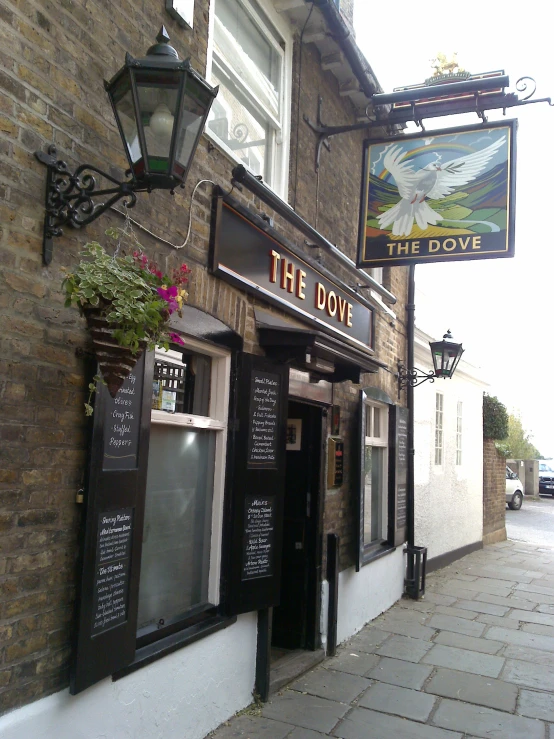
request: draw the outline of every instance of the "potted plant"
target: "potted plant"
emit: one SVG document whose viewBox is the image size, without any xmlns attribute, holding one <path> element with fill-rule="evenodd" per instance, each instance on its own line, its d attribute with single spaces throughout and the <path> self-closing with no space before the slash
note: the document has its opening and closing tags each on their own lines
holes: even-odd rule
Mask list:
<svg viewBox="0 0 554 739">
<path fill-rule="evenodd" d="M 188 297 L 186 286 L 190 269 L 184 264 L 167 274 L 162 273 L 155 262 L 151 260 L 138 247 L 129 255 L 118 256 L 119 247 L 113 257 L 96 241 L 84 245 L 79 263 L 74 271 L 67 274 L 62 285 L 66 296 L 65 307 L 75 305 L 86 319 L 102 378 L 113 398 L 144 351 L 153 349 L 157 345 L 169 348 L 169 342 L 183 344 L 182 337 L 169 330 L 168 322 L 173 312 L 180 314 L 183 303 Z M 93 413 L 90 402 L 85 404 L 87 416 Z M 119 237 L 117 230 L 109 230 L 108 235 Z M 94 392 L 95 383 L 88 387 Z"/>
</svg>

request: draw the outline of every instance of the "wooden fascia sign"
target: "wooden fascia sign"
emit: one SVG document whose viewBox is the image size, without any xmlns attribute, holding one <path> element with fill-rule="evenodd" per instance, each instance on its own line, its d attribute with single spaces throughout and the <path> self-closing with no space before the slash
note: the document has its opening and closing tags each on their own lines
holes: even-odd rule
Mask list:
<svg viewBox="0 0 554 739">
<path fill-rule="evenodd" d="M 431 132 L 380 141 L 365 141 L 359 245 L 357 267 L 400 265 L 427 262 L 482 259 L 514 256 L 515 180 L 515 138 L 517 121 L 511 121 Z"/>
<path fill-rule="evenodd" d="M 373 315 L 371 310 L 359 301 L 353 291 L 349 291 L 317 270 L 275 238 L 262 230 L 243 213 L 217 197 L 212 232 L 211 269 L 214 274 L 241 287 L 261 299 L 271 303 L 318 329 L 333 333 L 338 338 L 347 341 L 366 351 L 373 346 Z"/>
</svg>

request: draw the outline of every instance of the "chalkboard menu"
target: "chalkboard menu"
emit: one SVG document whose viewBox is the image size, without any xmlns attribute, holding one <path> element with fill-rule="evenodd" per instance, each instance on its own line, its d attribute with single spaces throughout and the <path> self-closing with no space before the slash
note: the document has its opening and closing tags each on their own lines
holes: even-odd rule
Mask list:
<svg viewBox="0 0 554 739">
<path fill-rule="evenodd" d="M 104 470 L 128 470 L 137 468 L 137 456 L 140 425 L 140 415 L 142 400 L 142 385 L 144 354 L 113 399 L 104 387 L 102 389 L 106 396 L 103 467 Z"/>
<path fill-rule="evenodd" d="M 126 621 L 129 581 L 129 570 L 133 524 L 133 508 L 99 513 L 96 558 L 96 570 L 93 588 L 92 633 L 94 635 L 115 627 Z"/>
<path fill-rule="evenodd" d="M 397 511 L 397 527 L 399 528 L 406 525 L 407 519 L 407 480 L 408 450 L 407 438 L 408 430 L 408 413 L 407 409 L 398 407 L 397 412 L 396 437 L 396 483 Z"/>
<path fill-rule="evenodd" d="M 278 440 L 280 397 L 280 378 L 278 374 L 253 370 L 251 374 L 250 409 L 248 448 L 248 469 L 276 469 L 278 456 Z"/>
<path fill-rule="evenodd" d="M 275 510 L 273 497 L 265 496 L 245 495 L 245 514 L 242 580 L 271 576 L 273 572 L 273 565 L 275 542 Z"/>
</svg>

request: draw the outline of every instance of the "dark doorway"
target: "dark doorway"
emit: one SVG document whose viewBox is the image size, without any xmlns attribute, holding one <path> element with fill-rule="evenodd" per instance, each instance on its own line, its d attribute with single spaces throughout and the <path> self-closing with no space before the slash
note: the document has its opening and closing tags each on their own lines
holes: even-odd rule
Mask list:
<svg viewBox="0 0 554 739">
<path fill-rule="evenodd" d="M 273 608 L 272 647 L 283 649 L 315 649 L 319 646 L 317 630 L 319 581 L 319 557 L 318 544 L 319 538 L 321 461 L 323 408 L 317 406 L 295 401 L 289 401 L 288 410 L 285 493 L 284 504 L 283 539 L 280 606 Z"/>
</svg>

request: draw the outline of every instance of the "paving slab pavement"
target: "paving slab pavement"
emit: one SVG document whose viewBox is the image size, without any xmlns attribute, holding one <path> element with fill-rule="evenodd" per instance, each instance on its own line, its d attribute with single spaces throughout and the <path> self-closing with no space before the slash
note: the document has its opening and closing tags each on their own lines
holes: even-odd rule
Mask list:
<svg viewBox="0 0 554 739">
<path fill-rule="evenodd" d="M 508 540 L 475 552 L 447 567 L 428 576 L 426 597 L 420 601 L 403 599 L 339 647 L 337 655 L 303 675 L 260 707 L 251 706 L 208 735 L 213 739 L 392 739 L 554 739 L 554 549 Z"/>
</svg>

